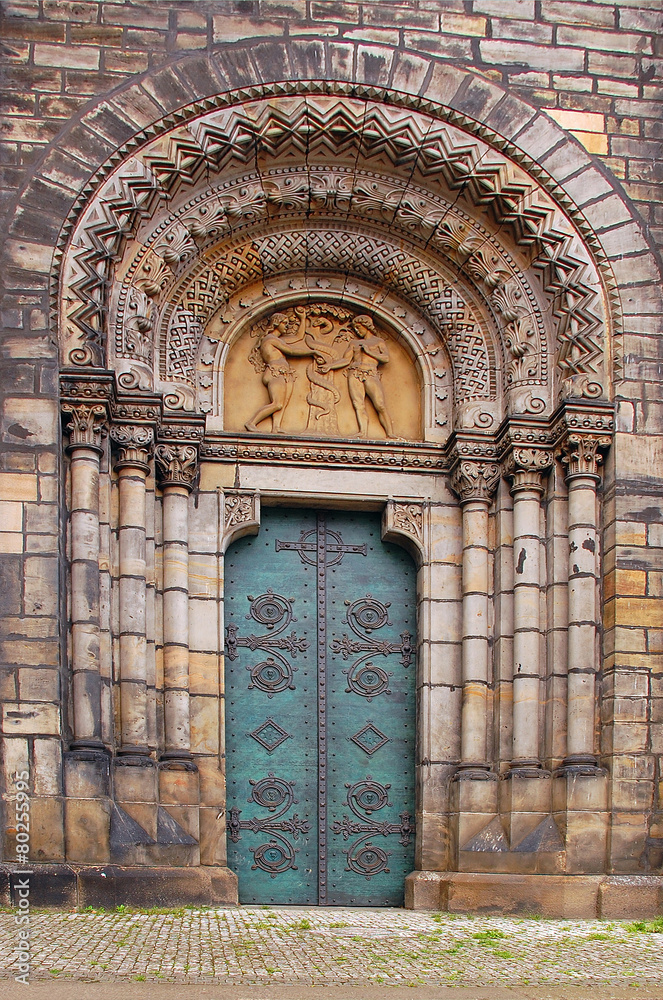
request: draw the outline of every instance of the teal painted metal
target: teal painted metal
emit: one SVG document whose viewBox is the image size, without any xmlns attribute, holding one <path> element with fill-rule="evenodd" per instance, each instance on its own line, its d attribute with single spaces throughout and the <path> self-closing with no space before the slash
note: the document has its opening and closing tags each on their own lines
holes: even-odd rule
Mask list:
<svg viewBox="0 0 663 1000">
<path fill-rule="evenodd" d="M 264 508 L 259 537 L 239 540 L 226 557 L 226 732 L 229 866 L 238 873 L 241 902 L 381 906 L 402 905 L 404 877 L 414 868 L 415 622 L 416 573 L 410 557 L 399 547 L 381 542 L 379 514 L 309 512 Z"/>
</svg>

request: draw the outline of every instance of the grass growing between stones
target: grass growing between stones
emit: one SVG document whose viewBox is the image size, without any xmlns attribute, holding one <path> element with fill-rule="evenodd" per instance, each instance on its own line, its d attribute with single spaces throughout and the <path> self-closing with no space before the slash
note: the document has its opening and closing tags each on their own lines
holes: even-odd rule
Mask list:
<svg viewBox="0 0 663 1000">
<path fill-rule="evenodd" d="M 49 978 L 55 975 L 97 981 L 155 981 L 236 983 L 245 985 L 265 983 L 427 985 L 490 986 L 542 984 L 630 986 L 634 983 L 658 983 L 663 977 L 663 960 L 660 947 L 663 919 L 636 921 L 573 921 L 418 913 L 399 910 L 332 908 L 136 908 L 124 906 L 111 911 L 88 907 L 79 912 L 35 911 L 33 923 L 33 978 Z M 0 968 L 11 971 L 12 913 L 0 913 Z"/>
</svg>

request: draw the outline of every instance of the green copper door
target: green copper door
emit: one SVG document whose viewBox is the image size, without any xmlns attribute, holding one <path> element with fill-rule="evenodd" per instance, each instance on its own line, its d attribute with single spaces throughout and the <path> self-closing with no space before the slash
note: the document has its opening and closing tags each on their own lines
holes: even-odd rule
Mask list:
<svg viewBox="0 0 663 1000">
<path fill-rule="evenodd" d="M 381 541 L 379 513 L 318 512 L 263 508 L 260 534 L 233 544 L 226 557 L 226 719 L 228 864 L 238 874 L 241 903 L 401 906 L 404 878 L 414 867 L 415 625 L 416 569 L 403 549 Z"/>
</svg>

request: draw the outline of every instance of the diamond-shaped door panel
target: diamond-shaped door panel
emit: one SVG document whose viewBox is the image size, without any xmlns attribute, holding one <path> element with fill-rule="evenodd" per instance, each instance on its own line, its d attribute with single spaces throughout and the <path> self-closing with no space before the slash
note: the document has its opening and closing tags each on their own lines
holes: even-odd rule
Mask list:
<svg viewBox="0 0 663 1000">
<path fill-rule="evenodd" d="M 267 719 L 264 723 L 249 734 L 257 742 L 270 754 L 287 739 L 292 736 L 272 719 Z"/>
<path fill-rule="evenodd" d="M 389 738 L 374 725 L 373 723 L 369 722 L 361 729 L 350 738 L 352 741 L 370 756 L 382 747 L 389 742 Z"/>
</svg>

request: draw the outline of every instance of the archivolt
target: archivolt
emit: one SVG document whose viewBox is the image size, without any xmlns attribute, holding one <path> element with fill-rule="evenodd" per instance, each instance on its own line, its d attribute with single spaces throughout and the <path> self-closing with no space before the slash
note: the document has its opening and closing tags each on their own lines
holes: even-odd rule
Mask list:
<svg viewBox="0 0 663 1000">
<path fill-rule="evenodd" d="M 568 216 L 524 169 L 479 139 L 425 114 L 370 101 L 311 95 L 259 101 L 206 114 L 153 141 L 120 165 L 99 190 L 80 219 L 67 253 L 62 277 L 69 294 L 61 297 L 64 364 L 115 366 L 122 357 L 150 366 L 155 333 L 167 347 L 174 317 L 193 299 L 204 304 L 192 312 L 199 327 L 242 281 L 248 253 L 267 281 L 271 270 L 301 266 L 353 271 L 399 290 L 434 323 L 449 345 L 452 327 L 442 317 L 449 274 L 483 339 L 490 369 L 488 381 L 473 395 L 494 396 L 498 378 L 494 358 L 504 358 L 504 386 L 549 383 L 543 406 L 553 405 L 558 394 L 596 396 L 607 392 L 603 337 L 605 313 L 600 280 L 590 253 Z M 316 254 L 315 242 L 303 238 L 302 220 L 334 245 L 334 254 Z M 113 265 L 120 280 L 112 304 L 114 342 L 107 344 L 108 289 Z M 546 369 L 548 353 L 554 354 L 559 384 L 553 387 Z M 201 294 L 201 261 L 217 287 Z M 155 370 L 166 381 L 173 376 L 165 352 Z M 490 346 L 489 329 L 499 330 L 498 345 Z M 462 332 L 462 317 L 457 317 L 455 333 Z M 459 382 L 456 393 L 469 395 Z M 375 233 L 389 229 L 390 239 Z"/>
</svg>

